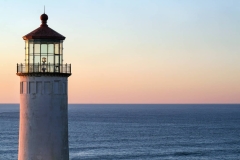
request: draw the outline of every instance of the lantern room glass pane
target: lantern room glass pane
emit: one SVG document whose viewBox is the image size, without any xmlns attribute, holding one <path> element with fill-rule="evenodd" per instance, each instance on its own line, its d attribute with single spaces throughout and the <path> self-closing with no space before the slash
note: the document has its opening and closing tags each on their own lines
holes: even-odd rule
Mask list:
<svg viewBox="0 0 240 160">
<path fill-rule="evenodd" d="M 54 51 L 54 45 L 52 44 L 48 44 L 48 53 L 52 53 L 53 55 Z"/>
<path fill-rule="evenodd" d="M 29 58 L 29 63 L 33 63 L 33 55 L 29 55 L 31 56 L 29 57 L 30 59 Z"/>
<path fill-rule="evenodd" d="M 55 65 L 59 65 L 59 55 L 55 55 Z"/>
<path fill-rule="evenodd" d="M 60 64 L 62 64 L 63 63 L 62 56 L 61 54 L 60 56 Z"/>
<path fill-rule="evenodd" d="M 59 44 L 55 44 L 55 54 L 59 54 Z"/>
<path fill-rule="evenodd" d="M 26 39 L 25 43 L 25 47 L 28 48 L 28 41 Z"/>
<path fill-rule="evenodd" d="M 25 58 L 25 62 L 27 65 L 28 61 L 28 55 L 26 55 Z"/>
<path fill-rule="evenodd" d="M 28 50 L 29 45 L 28 47 L 28 41 L 26 39 L 25 44 L 26 54 L 28 54 L 28 51 L 27 53 Z"/>
<path fill-rule="evenodd" d="M 60 54 L 63 54 L 63 43 L 61 41 L 60 46 Z"/>
<path fill-rule="evenodd" d="M 41 44 L 41 53 L 47 53 L 47 44 Z"/>
<path fill-rule="evenodd" d="M 35 44 L 34 49 L 34 54 L 39 54 L 40 52 L 40 44 Z"/>
<path fill-rule="evenodd" d="M 38 64 L 39 63 L 40 65 L 41 61 L 40 56 L 36 56 L 36 54 L 34 58 L 35 58 L 34 62 L 35 61 L 34 63 Z"/>
<path fill-rule="evenodd" d="M 50 55 L 48 55 L 47 62 L 47 63 L 54 64 L 54 57 Z"/>
<path fill-rule="evenodd" d="M 32 54 L 33 54 L 33 44 L 31 42 L 29 45 L 29 53 Z"/>
<path fill-rule="evenodd" d="M 27 52 L 24 54 L 28 55 L 28 49 L 27 47 L 25 52 Z"/>
<path fill-rule="evenodd" d="M 25 62 L 27 65 L 28 61 L 28 50 L 29 52 L 28 47 L 28 41 L 26 39 L 25 44 Z"/>
<path fill-rule="evenodd" d="M 25 54 L 26 56 L 29 55 L 28 51 L 29 51 L 27 47 L 25 50 Z"/>
</svg>

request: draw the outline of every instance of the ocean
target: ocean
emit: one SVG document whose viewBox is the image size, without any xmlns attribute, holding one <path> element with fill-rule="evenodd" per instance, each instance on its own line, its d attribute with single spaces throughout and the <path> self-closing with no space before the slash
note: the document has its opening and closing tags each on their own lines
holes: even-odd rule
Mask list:
<svg viewBox="0 0 240 160">
<path fill-rule="evenodd" d="M 222 105 L 218 104 L 204 105 L 189 105 L 180 104 L 169 105 L 161 104 L 157 105 L 139 104 L 130 105 L 124 104 L 103 104 L 99 105 L 77 104 L 69 104 L 69 151 L 71 160 L 92 160 L 96 159 L 103 160 L 199 160 L 240 160 L 240 104 L 232 105 L 226 104 Z M 18 146 L 19 108 L 19 104 L 0 104 L 0 160 L 17 160 Z"/>
</svg>

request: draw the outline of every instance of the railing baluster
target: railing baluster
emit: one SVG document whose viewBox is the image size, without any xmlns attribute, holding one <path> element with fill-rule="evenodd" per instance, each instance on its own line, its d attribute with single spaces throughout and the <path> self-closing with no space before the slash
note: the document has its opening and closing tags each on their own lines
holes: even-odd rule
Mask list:
<svg viewBox="0 0 240 160">
<path fill-rule="evenodd" d="M 66 64 L 66 74 L 67 72 L 67 62 Z"/>
</svg>

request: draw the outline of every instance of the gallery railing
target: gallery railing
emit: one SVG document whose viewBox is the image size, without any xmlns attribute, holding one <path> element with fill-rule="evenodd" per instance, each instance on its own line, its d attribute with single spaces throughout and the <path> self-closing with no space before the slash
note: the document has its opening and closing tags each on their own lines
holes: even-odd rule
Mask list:
<svg viewBox="0 0 240 160">
<path fill-rule="evenodd" d="M 48 63 L 44 64 L 35 64 L 37 63 L 31 64 L 24 64 L 20 63 L 22 64 L 17 64 L 17 73 L 64 73 L 71 74 L 71 64 L 52 64 Z"/>
</svg>

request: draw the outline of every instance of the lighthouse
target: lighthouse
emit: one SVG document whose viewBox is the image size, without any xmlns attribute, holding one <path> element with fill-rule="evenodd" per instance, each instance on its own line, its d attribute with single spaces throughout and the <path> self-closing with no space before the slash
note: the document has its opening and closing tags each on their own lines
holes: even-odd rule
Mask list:
<svg viewBox="0 0 240 160">
<path fill-rule="evenodd" d="M 19 136 L 19 141 L 18 160 L 69 160 L 68 131 L 68 78 L 71 74 L 71 64 L 63 63 L 63 43 L 65 37 L 52 29 L 47 24 L 48 17 L 45 13 L 40 16 L 41 26 L 23 37 L 25 44 L 25 62 L 17 64 L 17 74 L 20 78 L 20 113 Z"/>
</svg>

